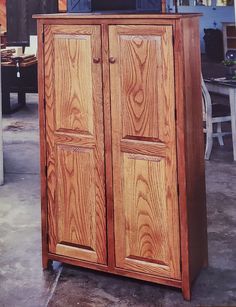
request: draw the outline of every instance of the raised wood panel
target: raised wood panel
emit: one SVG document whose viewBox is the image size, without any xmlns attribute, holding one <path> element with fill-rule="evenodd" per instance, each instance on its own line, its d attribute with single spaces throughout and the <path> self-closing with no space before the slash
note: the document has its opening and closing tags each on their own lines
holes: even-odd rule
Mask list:
<svg viewBox="0 0 236 307">
<path fill-rule="evenodd" d="M 123 160 L 124 166 L 124 178 L 123 182 L 124 196 L 125 227 L 126 233 L 125 258 L 135 259 L 141 261 L 147 261 L 167 266 L 166 259 L 169 258 L 168 238 L 165 236 L 168 234 L 167 215 L 167 206 L 165 180 L 165 160 L 162 158 L 138 155 L 124 154 Z"/>
<path fill-rule="evenodd" d="M 172 26 L 138 26 L 109 26 L 110 42 L 110 56 L 112 60 L 110 66 L 112 125 L 112 143 L 114 182 L 115 245 L 116 261 L 116 267 L 150 274 L 180 279 L 180 255 L 179 218 L 177 188 L 176 163 L 175 107 L 172 32 Z"/>
<path fill-rule="evenodd" d="M 171 27 L 129 26 L 120 26 L 118 27 L 110 27 L 111 35 L 117 35 L 119 38 L 119 49 L 112 52 L 112 56 L 117 60 L 120 67 L 119 73 L 116 77 L 117 85 L 117 95 L 119 93 L 122 102 L 123 114 L 123 122 L 122 124 L 123 138 L 135 138 L 139 137 L 142 140 L 153 140 L 167 141 L 169 133 L 165 124 L 167 120 L 168 112 L 166 113 L 166 106 L 165 101 L 169 99 L 170 95 L 168 88 L 173 85 L 173 79 L 166 77 L 166 69 L 171 52 L 173 52 L 165 42 L 172 34 Z"/>
<path fill-rule="evenodd" d="M 122 98 L 124 106 L 123 131 L 123 137 L 134 137 L 159 138 L 158 119 L 159 121 L 158 103 L 153 103 L 153 100 L 159 101 L 158 93 L 161 94 L 156 85 L 156 80 L 161 79 L 157 76 L 162 72 L 156 68 L 154 76 L 153 74 L 153 70 L 150 69 L 155 62 L 159 67 L 161 63 L 157 63 L 162 59 L 157 56 L 160 52 L 161 38 L 157 36 L 151 36 L 120 35 L 120 47 L 122 51 L 121 58 L 122 73 L 121 78 L 121 84 Z"/>
<path fill-rule="evenodd" d="M 91 149 L 87 149 L 61 145 L 57 147 L 57 155 L 58 159 L 57 164 L 57 199 L 59 215 L 58 216 L 58 234 L 59 242 L 62 242 L 75 245 L 80 245 L 95 250 L 95 239 L 94 235 L 95 231 L 95 224 L 96 208 L 95 204 L 96 200 L 95 186 L 93 184 L 95 166 L 93 152 Z M 87 171 L 89 168 L 90 172 Z"/>
<path fill-rule="evenodd" d="M 140 272 L 179 279 L 180 277 L 180 268 L 179 224 L 174 222 L 174 218 L 178 221 L 178 212 L 176 182 L 176 175 L 171 176 L 168 172 L 170 168 L 168 159 L 163 157 L 139 154 L 123 153 L 121 160 L 122 169 L 121 178 L 121 195 L 114 195 L 115 203 L 115 232 L 116 254 L 116 266 L 122 268 L 128 269 Z M 117 179 L 113 180 L 117 185 Z"/>
<path fill-rule="evenodd" d="M 69 130 L 73 132 L 80 132 L 89 134 L 93 134 L 93 76 L 92 78 L 93 73 L 91 41 L 91 34 L 74 35 L 72 36 L 68 34 L 54 34 L 54 43 L 55 57 L 57 60 L 54 66 L 55 84 L 55 88 L 60 88 L 64 90 L 60 91 L 56 91 L 55 96 L 57 103 L 55 106 L 56 114 L 56 130 Z"/>
<path fill-rule="evenodd" d="M 45 84 L 46 118 L 47 164 L 48 227 L 49 235 L 49 251 L 55 254 L 106 265 L 107 260 L 106 243 L 106 211 L 105 190 L 103 120 L 102 74 L 101 63 L 94 63 L 92 59 L 101 57 L 100 32 L 100 26 L 45 26 L 45 33 L 44 58 L 45 64 Z M 82 78 L 90 83 L 83 89 L 84 84 Z M 84 63 L 89 65 L 86 70 L 81 58 L 85 59 Z"/>
<path fill-rule="evenodd" d="M 58 210 L 57 220 L 58 224 L 58 243 L 56 247 L 56 253 L 68 255 L 70 253 L 78 258 L 88 260 L 88 257 L 96 261 L 96 221 L 96 194 L 96 190 L 92 180 L 95 176 L 95 165 L 94 152 L 90 149 L 59 145 L 57 148 L 57 180 L 56 195 Z"/>
</svg>

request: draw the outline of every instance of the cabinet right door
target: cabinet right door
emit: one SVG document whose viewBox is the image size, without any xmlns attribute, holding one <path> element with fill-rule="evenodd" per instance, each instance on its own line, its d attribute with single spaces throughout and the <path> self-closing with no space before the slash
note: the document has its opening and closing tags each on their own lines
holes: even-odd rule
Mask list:
<svg viewBox="0 0 236 307">
<path fill-rule="evenodd" d="M 112 123 L 112 137 L 114 192 L 115 240 L 116 267 L 148 274 L 180 279 L 180 250 L 179 219 L 177 185 L 175 116 L 175 95 L 172 26 L 121 25 L 109 27 L 110 70 Z"/>
</svg>

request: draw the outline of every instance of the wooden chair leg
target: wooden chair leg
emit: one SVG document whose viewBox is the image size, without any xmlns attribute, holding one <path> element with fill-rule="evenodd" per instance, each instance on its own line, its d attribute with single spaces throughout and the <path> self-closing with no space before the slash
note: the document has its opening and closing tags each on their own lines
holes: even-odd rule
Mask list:
<svg viewBox="0 0 236 307">
<path fill-rule="evenodd" d="M 217 131 L 218 135 L 217 138 L 218 136 L 218 141 L 220 145 L 220 146 L 224 146 L 224 143 L 222 135 L 222 126 L 220 122 L 218 123 L 217 124 Z"/>
</svg>

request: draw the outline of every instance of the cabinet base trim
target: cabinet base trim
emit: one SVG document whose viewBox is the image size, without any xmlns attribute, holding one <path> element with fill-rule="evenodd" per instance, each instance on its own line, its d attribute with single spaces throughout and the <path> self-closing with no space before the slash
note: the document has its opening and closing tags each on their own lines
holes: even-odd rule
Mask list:
<svg viewBox="0 0 236 307">
<path fill-rule="evenodd" d="M 109 267 L 105 265 L 100 264 L 96 264 L 79 260 L 67 257 L 57 255 L 53 254 L 48 254 L 48 260 L 58 261 L 64 263 L 76 266 L 85 268 L 104 272 L 116 275 L 124 276 L 125 277 L 132 278 L 163 285 L 170 286 L 177 288 L 182 288 L 182 281 L 180 280 L 169 279 L 167 278 L 145 274 L 140 273 L 114 267 Z"/>
</svg>

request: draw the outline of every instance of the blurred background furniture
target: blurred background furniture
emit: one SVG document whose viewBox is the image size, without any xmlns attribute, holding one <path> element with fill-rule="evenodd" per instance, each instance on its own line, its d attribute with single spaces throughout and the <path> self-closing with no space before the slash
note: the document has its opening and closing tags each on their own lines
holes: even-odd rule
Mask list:
<svg viewBox="0 0 236 307">
<path fill-rule="evenodd" d="M 125 0 L 127 1 L 121 0 L 92 0 L 94 1 L 88 0 L 67 0 L 67 6 L 68 12 L 72 13 L 83 12 L 106 11 L 111 11 L 113 10 L 122 11 L 126 10 L 131 11 L 144 11 L 149 12 L 147 11 L 166 12 L 166 0 Z"/>
<path fill-rule="evenodd" d="M 29 39 L 30 35 L 36 35 L 36 20 L 32 19 L 32 15 L 38 13 L 54 13 L 58 12 L 58 0 L 42 0 L 38 1 L 32 0 L 6 0 L 7 25 L 7 41 L 9 46 L 29 46 Z"/>
<path fill-rule="evenodd" d="M 19 64 L 19 68 L 17 68 L 16 64 L 12 63 L 2 63 L 1 69 L 2 75 L 2 108 L 3 114 L 9 114 L 17 110 L 22 107 L 26 105 L 26 93 L 38 93 L 37 78 L 37 60 L 35 59 L 28 62 L 23 62 Z M 13 108 L 10 101 L 10 93 L 18 93 L 18 105 Z"/>
<path fill-rule="evenodd" d="M 203 100 L 204 104 L 207 104 L 207 111 L 205 111 L 208 117 L 205 119 L 209 121 L 210 116 L 213 118 L 210 122 L 214 123 L 231 121 L 232 138 L 233 150 L 233 158 L 236 162 L 236 81 L 230 81 L 226 79 L 222 78 L 223 79 L 205 79 L 202 83 L 202 90 Z M 222 105 L 216 106 L 210 102 L 211 98 L 209 92 L 224 95 L 229 97 L 229 107 Z M 212 145 L 212 140 L 210 140 L 211 131 L 208 126 L 208 131 L 209 137 L 207 140 L 205 159 L 209 159 L 210 157 Z M 224 133 L 221 132 L 220 124 L 218 124 L 217 131 L 212 137 L 218 137 L 219 143 L 223 146 L 223 141 L 221 137 L 229 133 L 226 132 Z M 212 104 L 212 116 L 209 111 Z"/>
<path fill-rule="evenodd" d="M 223 28 L 223 33 L 224 49 L 224 53 L 226 59 L 226 54 L 228 50 L 235 50 L 236 52 L 236 28 L 235 23 L 230 23 L 224 22 L 223 24 L 222 22 Z"/>
<path fill-rule="evenodd" d="M 230 109 L 230 108 L 225 105 L 221 104 L 213 104 L 212 101 L 210 94 L 207 88 L 203 79 L 202 77 L 202 92 L 203 114 L 203 120 L 205 124 L 204 132 L 206 133 L 206 140 L 205 159 L 209 161 L 213 144 L 213 138 L 217 136 L 219 144 L 222 146 L 224 145 L 223 136 L 228 135 L 226 134 L 231 134 L 231 132 L 222 132 L 222 123 L 227 122 L 231 122 Z M 217 132 L 214 132 L 214 127 L 216 124 Z"/>
</svg>

